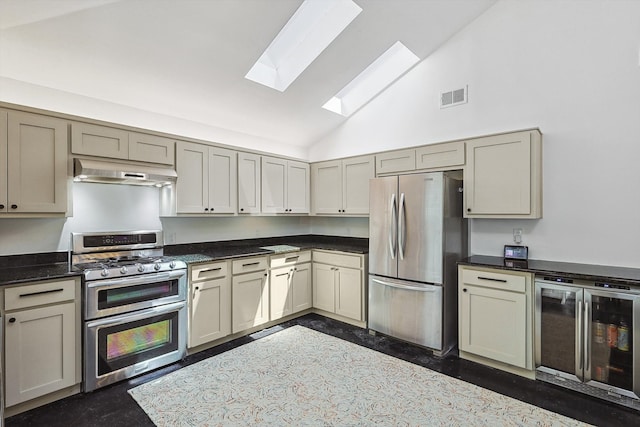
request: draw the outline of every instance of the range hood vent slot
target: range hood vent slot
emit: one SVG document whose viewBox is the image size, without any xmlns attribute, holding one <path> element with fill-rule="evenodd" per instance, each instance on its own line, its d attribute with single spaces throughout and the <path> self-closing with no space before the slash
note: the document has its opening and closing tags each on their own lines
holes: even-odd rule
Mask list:
<svg viewBox="0 0 640 427">
<path fill-rule="evenodd" d="M 168 167 L 157 167 L 142 165 L 136 165 L 103 161 L 74 158 L 74 181 L 81 182 L 87 182 L 117 184 L 151 186 L 155 186 L 159 187 L 172 184 L 177 180 L 177 175 L 176 171 Z"/>
</svg>

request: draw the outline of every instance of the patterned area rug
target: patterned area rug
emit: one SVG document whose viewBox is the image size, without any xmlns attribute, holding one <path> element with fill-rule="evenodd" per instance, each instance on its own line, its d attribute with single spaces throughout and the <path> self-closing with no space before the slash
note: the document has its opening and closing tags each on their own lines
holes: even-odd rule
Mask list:
<svg viewBox="0 0 640 427">
<path fill-rule="evenodd" d="M 567 426 L 586 425 L 577 421 L 401 360 L 301 326 L 294 326 L 187 367 L 128 391 L 157 426 L 366 426 L 437 426 Z"/>
</svg>

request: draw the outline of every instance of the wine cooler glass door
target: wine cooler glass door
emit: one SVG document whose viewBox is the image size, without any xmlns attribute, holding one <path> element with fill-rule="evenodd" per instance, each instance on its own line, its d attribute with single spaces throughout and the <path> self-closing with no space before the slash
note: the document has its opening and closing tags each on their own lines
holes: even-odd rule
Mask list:
<svg viewBox="0 0 640 427">
<path fill-rule="evenodd" d="M 634 332 L 640 325 L 640 296 L 619 292 L 588 290 L 585 294 L 585 302 L 591 305 L 590 322 L 584 336 L 588 337 L 586 350 L 587 362 L 585 368 L 585 380 L 594 386 L 632 397 L 639 397 L 640 379 L 640 359 L 638 355 L 638 338 Z"/>
<path fill-rule="evenodd" d="M 582 381 L 584 363 L 582 326 L 584 309 L 583 304 L 584 289 L 536 281 L 536 288 L 536 363 L 537 369 L 546 372 L 568 379 L 576 381 Z"/>
</svg>

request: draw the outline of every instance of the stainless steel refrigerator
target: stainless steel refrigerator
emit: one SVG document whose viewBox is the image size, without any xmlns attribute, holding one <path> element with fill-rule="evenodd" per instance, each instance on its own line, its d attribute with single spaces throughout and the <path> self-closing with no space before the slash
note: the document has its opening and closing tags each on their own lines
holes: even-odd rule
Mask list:
<svg viewBox="0 0 640 427">
<path fill-rule="evenodd" d="M 467 255 L 467 224 L 462 214 L 462 181 L 460 172 L 436 172 L 376 178 L 370 181 L 370 210 L 368 326 L 370 330 L 428 347 L 437 355 L 444 355 L 457 346 L 457 269 L 456 262 Z"/>
</svg>

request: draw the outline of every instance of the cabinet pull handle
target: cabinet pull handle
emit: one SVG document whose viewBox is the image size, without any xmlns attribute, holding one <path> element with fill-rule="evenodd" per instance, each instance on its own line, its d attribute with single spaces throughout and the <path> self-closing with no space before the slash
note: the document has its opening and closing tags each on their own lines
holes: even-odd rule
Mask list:
<svg viewBox="0 0 640 427">
<path fill-rule="evenodd" d="M 218 268 L 213 268 L 200 270 L 200 273 L 204 273 L 208 272 L 219 271 L 223 268 L 221 267 L 216 267 Z"/>
<path fill-rule="evenodd" d="M 501 279 L 486 277 L 478 276 L 478 279 L 483 280 L 493 281 L 496 282 L 507 283 L 507 280 L 505 279 Z"/>
<path fill-rule="evenodd" d="M 465 292 L 467 292 L 467 288 L 463 288 L 463 292 L 467 293 Z"/>
<path fill-rule="evenodd" d="M 0 204 L 0 210 L 4 209 L 6 207 L 2 204 Z"/>
<path fill-rule="evenodd" d="M 145 175 L 141 174 L 131 173 L 125 173 L 124 175 L 125 177 L 138 178 L 142 179 L 145 178 Z"/>
<path fill-rule="evenodd" d="M 16 322 L 16 318 L 13 317 L 9 319 L 9 323 L 14 323 Z"/>
<path fill-rule="evenodd" d="M 253 266 L 255 265 L 259 265 L 259 262 L 251 262 L 253 263 L 249 263 L 243 264 L 243 267 Z"/>
<path fill-rule="evenodd" d="M 58 292 L 62 292 L 64 289 L 62 288 L 58 288 L 60 289 L 55 289 L 43 291 L 36 292 L 24 294 L 20 294 L 19 296 L 20 298 L 33 296 L 52 293 Z"/>
<path fill-rule="evenodd" d="M 11 207 L 11 209 L 16 209 L 19 207 L 15 204 L 12 204 Z"/>
<path fill-rule="evenodd" d="M 294 257 L 289 257 L 285 258 L 285 262 L 289 262 L 294 261 L 299 259 L 299 256 L 292 256 Z"/>
<path fill-rule="evenodd" d="M 283 273 L 277 274 L 274 276 L 278 277 L 286 275 L 288 276 L 289 274 L 289 272 L 285 272 L 287 273 Z"/>
</svg>

